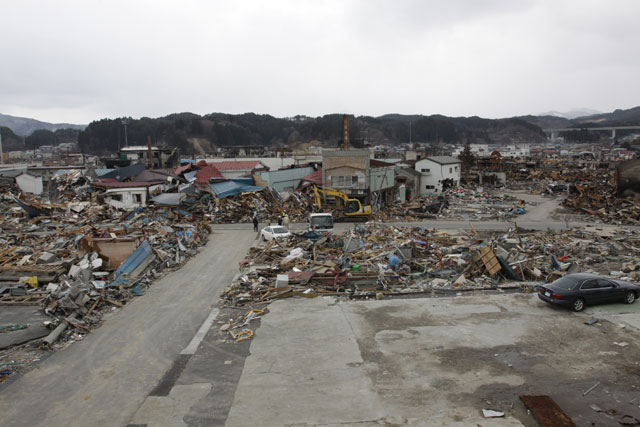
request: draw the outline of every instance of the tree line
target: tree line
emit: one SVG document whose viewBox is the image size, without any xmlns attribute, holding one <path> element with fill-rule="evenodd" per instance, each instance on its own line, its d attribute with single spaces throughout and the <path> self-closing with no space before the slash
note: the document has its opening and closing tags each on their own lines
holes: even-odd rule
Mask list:
<svg viewBox="0 0 640 427">
<path fill-rule="evenodd" d="M 62 143 L 77 143 L 80 131 L 76 129 L 58 129 L 55 131 L 51 131 L 43 129 L 36 130 L 28 136 L 24 137 L 17 135 L 9 127 L 0 127 L 0 135 L 2 138 L 2 143 L 3 151 L 22 151 L 33 150 L 43 146 L 56 146 Z"/>
<path fill-rule="evenodd" d="M 38 130 L 25 138 L 18 137 L 6 127 L 2 134 L 4 145 L 11 150 L 29 150 L 45 145 L 57 145 L 63 142 L 78 142 L 81 152 L 95 154 L 113 154 L 126 145 L 146 145 L 149 137 L 153 145 L 177 147 L 185 154 L 194 153 L 193 139 L 206 140 L 212 147 L 251 146 L 295 147 L 300 143 L 320 141 L 327 145 L 342 146 L 343 118 L 342 114 L 333 114 L 317 117 L 296 116 L 289 119 L 251 113 L 237 114 L 211 113 L 203 116 L 191 113 L 177 113 L 163 117 L 134 119 L 130 117 L 100 119 L 91 123 L 82 131 L 63 129 L 53 132 L 46 130 Z M 545 138 L 540 128 L 518 118 L 510 119 L 454 118 L 445 116 L 399 115 L 392 114 L 378 117 L 362 116 L 350 116 L 350 141 L 353 146 L 388 144 L 411 142 L 449 143 L 458 142 L 495 142 L 496 134 L 516 128 L 533 140 Z"/>
<path fill-rule="evenodd" d="M 117 151 L 126 145 L 146 145 L 149 136 L 153 145 L 166 145 L 179 148 L 185 155 L 195 152 L 190 140 L 194 138 L 205 139 L 216 147 L 258 145 L 263 146 L 294 147 L 298 144 L 315 140 L 337 146 L 342 145 L 342 133 L 343 115 L 333 114 L 317 117 L 296 116 L 289 119 L 251 113 L 235 115 L 220 113 L 214 113 L 201 116 L 193 113 L 177 113 L 163 117 L 134 119 L 127 117 L 112 119 L 103 119 L 90 123 L 87 128 L 79 133 L 78 141 L 83 152 L 100 154 Z M 492 143 L 493 134 L 515 127 L 539 142 L 545 136 L 539 127 L 517 118 L 511 119 L 454 118 L 442 116 L 429 116 L 387 115 L 382 117 L 359 116 L 350 118 L 350 142 L 356 146 L 366 143 L 373 145 L 412 142 L 450 143 L 455 142 L 479 142 Z"/>
</svg>

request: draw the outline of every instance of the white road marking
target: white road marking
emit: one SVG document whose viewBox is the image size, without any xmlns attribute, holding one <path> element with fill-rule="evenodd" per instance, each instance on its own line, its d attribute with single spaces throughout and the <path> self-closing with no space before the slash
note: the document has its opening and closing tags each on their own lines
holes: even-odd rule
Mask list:
<svg viewBox="0 0 640 427">
<path fill-rule="evenodd" d="M 181 355 L 191 355 L 195 354 L 195 353 L 206 334 L 208 332 L 219 313 L 219 308 L 213 308 L 207 318 L 203 323 L 186 348 L 180 352 Z"/>
</svg>

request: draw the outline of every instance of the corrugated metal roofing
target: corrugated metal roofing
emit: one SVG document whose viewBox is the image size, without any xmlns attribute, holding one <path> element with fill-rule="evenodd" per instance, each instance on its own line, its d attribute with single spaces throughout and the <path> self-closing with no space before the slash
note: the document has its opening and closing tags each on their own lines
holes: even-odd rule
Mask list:
<svg viewBox="0 0 640 427">
<path fill-rule="evenodd" d="M 216 194 L 217 198 L 224 198 L 235 195 L 243 193 L 252 192 L 256 192 L 264 189 L 264 187 L 249 185 L 237 182 L 233 180 L 232 180 L 222 182 L 214 183 L 209 184 Z"/>
<path fill-rule="evenodd" d="M 135 181 L 137 182 L 166 180 L 170 176 L 174 175 L 170 175 L 156 171 L 145 170 L 141 172 L 138 176 L 135 177 Z"/>
<path fill-rule="evenodd" d="M 184 178 L 189 182 L 193 182 L 195 179 L 195 173 L 196 175 L 197 171 L 192 171 L 190 172 L 184 173 Z"/>
<path fill-rule="evenodd" d="M 461 163 L 461 160 L 458 159 L 451 156 L 434 156 L 432 157 L 428 157 L 425 159 L 441 164 L 448 164 Z"/>
<path fill-rule="evenodd" d="M 148 187 L 156 185 L 160 185 L 165 183 L 165 181 L 150 181 L 146 182 L 142 181 L 138 182 L 119 182 L 95 182 L 91 183 L 91 186 L 110 189 L 111 188 L 129 188 L 144 187 Z"/>
<path fill-rule="evenodd" d="M 157 205 L 173 206 L 177 206 L 186 198 L 186 194 L 182 193 L 162 193 L 150 199 L 152 200 L 150 201 Z"/>
<path fill-rule="evenodd" d="M 102 176 L 111 172 L 115 170 L 116 169 L 111 168 L 109 169 L 97 169 L 95 170 L 96 174 L 98 177 L 102 177 Z"/>
<path fill-rule="evenodd" d="M 105 178 L 114 178 L 120 181 L 124 181 L 125 179 L 138 176 L 141 172 L 145 170 L 145 166 L 142 164 L 136 164 L 125 167 L 116 169 L 100 177 Z"/>
<path fill-rule="evenodd" d="M 195 172 L 195 182 L 198 184 L 209 184 L 210 179 L 224 179 L 223 175 L 219 171 L 216 166 L 210 164 Z"/>
<path fill-rule="evenodd" d="M 215 162 L 209 163 L 209 165 L 213 164 L 220 171 L 246 170 L 251 170 L 264 167 L 260 161 L 223 161 L 219 162 Z"/>
<path fill-rule="evenodd" d="M 179 176 L 180 175 L 191 170 L 193 166 L 192 163 L 187 163 L 189 164 L 176 168 L 174 171 L 175 175 Z"/>
<path fill-rule="evenodd" d="M 153 250 L 148 240 L 145 240 L 117 269 L 114 274 L 115 278 L 108 286 L 112 286 L 124 284 L 129 285 L 131 284 L 127 278 L 127 276 L 131 274 L 149 258 L 153 255 Z"/>
<path fill-rule="evenodd" d="M 311 173 L 303 177 L 301 181 L 307 181 L 312 182 L 320 186 L 322 185 L 322 170 L 318 170 Z"/>
<path fill-rule="evenodd" d="M 396 166 L 392 163 L 390 163 L 374 159 L 370 159 L 370 167 L 389 167 Z"/>
</svg>

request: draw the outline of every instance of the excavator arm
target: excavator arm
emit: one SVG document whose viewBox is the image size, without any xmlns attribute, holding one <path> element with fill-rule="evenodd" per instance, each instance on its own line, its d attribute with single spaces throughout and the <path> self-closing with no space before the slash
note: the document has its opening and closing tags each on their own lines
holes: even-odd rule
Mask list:
<svg viewBox="0 0 640 427">
<path fill-rule="evenodd" d="M 367 205 L 363 207 L 360 201 L 354 198 L 350 198 L 344 193 L 338 190 L 331 188 L 313 186 L 316 204 L 319 209 L 322 209 L 322 199 L 321 194 L 338 198 L 342 200 L 343 210 L 343 219 L 360 219 L 369 220 L 371 215 L 371 207 Z"/>
</svg>

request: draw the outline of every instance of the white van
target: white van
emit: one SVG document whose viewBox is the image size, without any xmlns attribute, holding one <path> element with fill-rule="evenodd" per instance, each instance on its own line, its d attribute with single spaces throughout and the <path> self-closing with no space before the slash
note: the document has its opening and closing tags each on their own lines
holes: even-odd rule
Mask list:
<svg viewBox="0 0 640 427">
<path fill-rule="evenodd" d="M 332 233 L 334 228 L 333 223 L 333 219 L 332 214 L 328 213 L 312 213 L 309 217 L 309 231 L 325 232 Z"/>
</svg>

